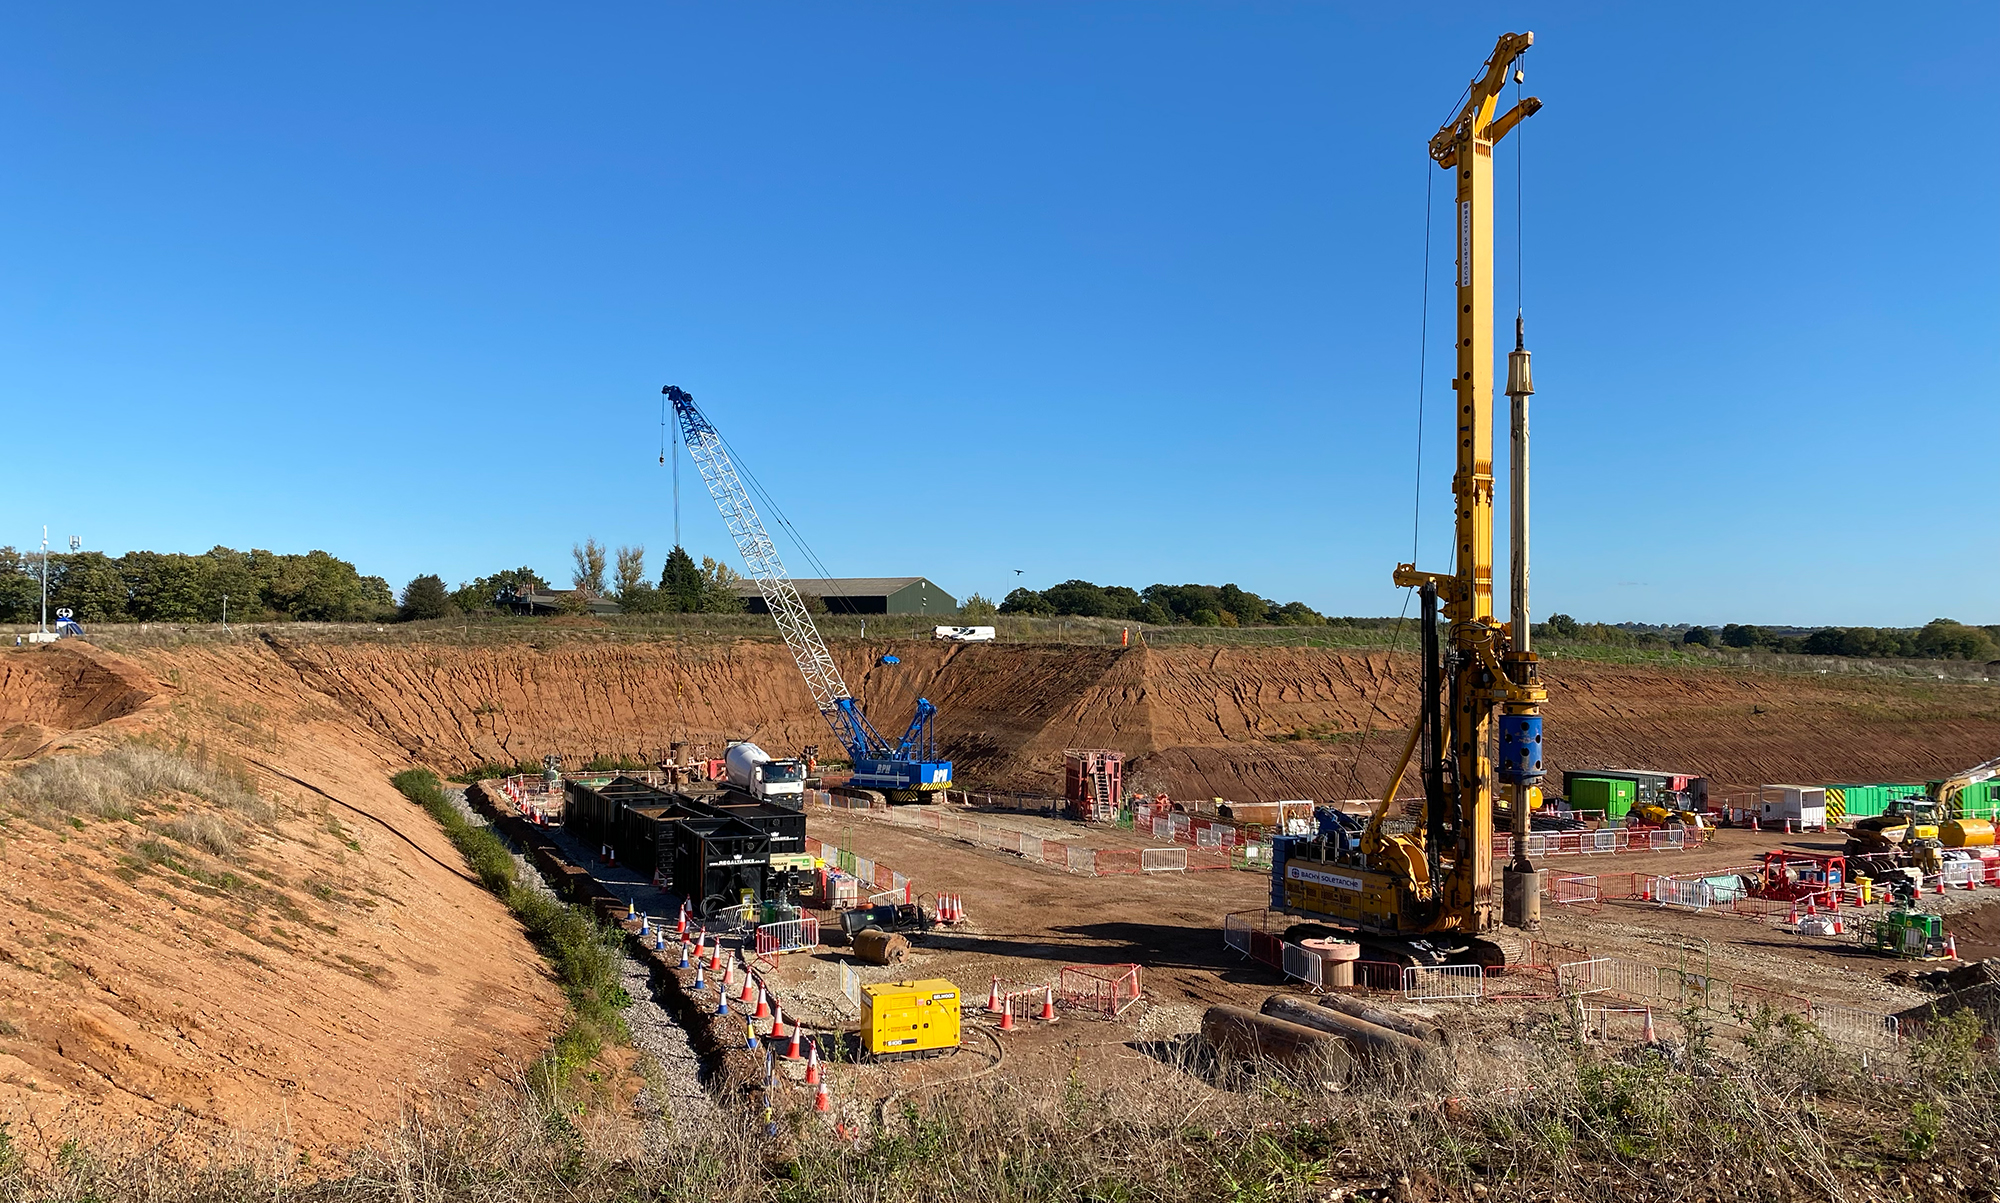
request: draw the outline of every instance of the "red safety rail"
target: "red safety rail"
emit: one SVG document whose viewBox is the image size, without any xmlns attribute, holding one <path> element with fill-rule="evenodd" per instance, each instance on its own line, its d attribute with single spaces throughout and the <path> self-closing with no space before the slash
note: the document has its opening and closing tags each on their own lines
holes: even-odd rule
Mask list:
<svg viewBox="0 0 2000 1203">
<path fill-rule="evenodd" d="M 1103 966 L 1064 966 L 1059 973 L 1057 999 L 1065 1007 L 1115 1019 L 1139 999 L 1140 991 L 1140 965 L 1135 962 Z"/>
<path fill-rule="evenodd" d="M 1228 851 L 1218 851 L 1196 848 L 1190 848 L 1185 855 L 1185 870 L 1190 871 L 1217 869 L 1227 869 L 1232 867 L 1232 857 Z"/>
<path fill-rule="evenodd" d="M 1097 876 L 1142 873 L 1140 849 L 1096 849 L 1095 854 L 1095 865 Z"/>
<path fill-rule="evenodd" d="M 1392 962 L 1358 960 L 1352 963 L 1354 988 L 1364 990 L 1401 994 L 1403 986 L 1403 966 Z"/>
</svg>

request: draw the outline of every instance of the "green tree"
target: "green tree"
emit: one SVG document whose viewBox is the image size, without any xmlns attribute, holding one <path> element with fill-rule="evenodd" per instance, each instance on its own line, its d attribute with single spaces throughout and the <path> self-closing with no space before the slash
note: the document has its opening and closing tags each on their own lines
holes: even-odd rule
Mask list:
<svg viewBox="0 0 2000 1203">
<path fill-rule="evenodd" d="M 1985 630 L 1941 617 L 1930 622 L 1917 633 L 1915 642 L 1918 655 L 1924 658 L 1986 661 L 2000 656 L 2000 651 Z"/>
<path fill-rule="evenodd" d="M 1561 613 L 1550 615 L 1546 625 L 1550 634 L 1558 637 L 1573 638 L 1579 633 L 1580 625 L 1572 616 Z"/>
<path fill-rule="evenodd" d="M 726 564 L 709 557 L 703 557 L 701 568 L 702 584 L 699 610 L 705 613 L 742 613 L 745 608 L 745 599 L 735 591 L 734 584 L 743 578 Z"/>
<path fill-rule="evenodd" d="M 980 593 L 974 592 L 961 602 L 958 616 L 969 619 L 985 619 L 993 617 L 997 612 L 995 604 Z"/>
<path fill-rule="evenodd" d="M 644 565 L 645 549 L 643 544 L 634 546 L 620 546 L 616 551 L 616 566 L 615 571 L 617 596 L 622 602 L 626 595 L 642 587 L 650 588 Z"/>
<path fill-rule="evenodd" d="M 1721 641 L 1724 645 L 1735 648 L 1749 649 L 1767 641 L 1765 633 L 1760 627 L 1749 625 L 1742 625 L 1731 623 L 1724 626 L 1721 632 Z"/>
<path fill-rule="evenodd" d="M 1042 616 L 1053 615 L 1056 611 L 1042 593 L 1022 587 L 1017 587 L 1004 598 L 998 608 L 999 614 Z"/>
<path fill-rule="evenodd" d="M 1707 628 L 1702 626 L 1691 626 L 1683 635 L 1683 643 L 1687 645 L 1694 645 L 1706 647 L 1712 646 L 1713 636 Z"/>
<path fill-rule="evenodd" d="M 17 623 L 35 620 L 39 613 L 41 589 L 37 570 L 29 564 L 28 559 L 11 546 L 0 547 L 0 621 Z"/>
<path fill-rule="evenodd" d="M 455 607 L 468 613 L 478 613 L 503 605 L 515 598 L 548 589 L 548 582 L 532 569 L 524 566 L 481 577 L 459 586 L 450 596 Z"/>
<path fill-rule="evenodd" d="M 133 621 L 129 606 L 129 588 L 120 562 L 99 552 L 82 552 L 64 558 L 59 572 L 52 562 L 50 612 L 60 607 L 70 608 L 75 618 L 84 624 Z M 30 576 L 28 580 L 31 610 L 39 612 L 39 576 Z M 37 616 L 31 612 L 26 618 Z"/>
<path fill-rule="evenodd" d="M 659 587 L 661 609 L 667 612 L 691 613 L 700 611 L 704 584 L 701 570 L 682 546 L 676 545 L 668 557 L 664 566 Z"/>
<path fill-rule="evenodd" d="M 399 618 L 404 621 L 432 620 L 445 617 L 453 608 L 443 582 L 436 574 L 418 576 L 410 581 L 402 593 L 399 610 Z"/>
<path fill-rule="evenodd" d="M 593 538 L 589 538 L 584 543 L 573 545 L 573 588 L 592 598 L 604 597 L 606 591 L 606 572 L 607 566 L 606 549 Z"/>
</svg>

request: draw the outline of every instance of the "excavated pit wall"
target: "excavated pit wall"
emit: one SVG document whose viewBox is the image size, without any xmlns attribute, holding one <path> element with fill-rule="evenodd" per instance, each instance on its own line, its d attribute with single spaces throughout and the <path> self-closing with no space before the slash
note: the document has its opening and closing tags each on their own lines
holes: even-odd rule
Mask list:
<svg viewBox="0 0 2000 1203">
<path fill-rule="evenodd" d="M 881 728 L 897 731 L 921 694 L 939 704 L 938 736 L 967 784 L 1058 792 L 1063 749 L 1101 746 L 1128 754 L 1127 781 L 1176 796 L 1260 800 L 1365 796 L 1385 784 L 1417 697 L 1414 657 L 1323 649 L 1117 648 L 838 641 L 832 651 Z M 782 644 L 762 641 L 443 646 L 319 642 L 267 639 L 257 671 L 323 696 L 412 759 L 452 769 L 563 752 L 574 764 L 600 753 L 657 756 L 676 739 L 718 751 L 728 738 L 751 738 L 777 750 L 834 746 Z M 1547 747 L 1551 770 L 1612 765 L 1685 769 L 1724 783 L 1920 780 L 1986 758 L 2000 745 L 2000 685 L 1560 661 L 1548 663 Z"/>
</svg>

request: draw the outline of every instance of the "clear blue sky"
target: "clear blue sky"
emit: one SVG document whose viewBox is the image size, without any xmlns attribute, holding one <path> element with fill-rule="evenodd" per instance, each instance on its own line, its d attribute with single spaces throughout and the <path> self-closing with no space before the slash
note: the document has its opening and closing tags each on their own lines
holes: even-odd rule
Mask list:
<svg viewBox="0 0 2000 1203">
<path fill-rule="evenodd" d="M 1081 577 L 1107 583 L 1226 582 L 1335 613 L 1396 613 L 1391 565 L 1410 557 L 1425 193 L 1427 140 L 1503 29 L 1534 29 L 1528 87 L 1547 107 L 1524 127 L 1525 300 L 1536 365 L 1536 610 L 1599 620 L 1875 624 L 2000 620 L 1999 269 L 1990 119 L 2000 8 L 1986 2 L 1911 6 L 894 5 L 22 6 L 0 20 L 0 405 L 14 437 L 0 489 L 1 543 L 77 533 L 97 549 L 325 548 L 397 583 L 427 571 L 454 581 L 525 562 L 565 581 L 572 541 L 644 542 L 655 570 L 672 542 L 669 473 L 657 464 L 660 385 L 688 387 L 838 574 L 926 574 L 960 596 Z M 1423 562 L 1448 568 L 1448 228 L 1436 205 Z M 684 490 L 684 540 L 696 555 L 730 551 L 704 495 Z M 1499 307 L 1512 300 L 1513 151 L 1502 148 Z"/>
</svg>

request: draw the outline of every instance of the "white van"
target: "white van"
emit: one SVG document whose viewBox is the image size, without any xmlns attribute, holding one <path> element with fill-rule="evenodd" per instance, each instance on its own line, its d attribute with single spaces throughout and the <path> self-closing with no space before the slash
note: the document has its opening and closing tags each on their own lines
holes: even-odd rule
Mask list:
<svg viewBox="0 0 2000 1203">
<path fill-rule="evenodd" d="M 987 642 L 994 641 L 996 637 L 996 628 L 989 626 L 939 626 L 934 629 L 934 639 L 939 640 L 959 642 Z"/>
</svg>

